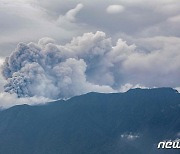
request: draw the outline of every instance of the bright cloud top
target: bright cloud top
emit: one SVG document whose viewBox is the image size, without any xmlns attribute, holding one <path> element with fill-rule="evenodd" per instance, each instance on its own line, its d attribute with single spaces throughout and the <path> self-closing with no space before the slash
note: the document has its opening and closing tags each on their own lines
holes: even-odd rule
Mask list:
<svg viewBox="0 0 180 154">
<path fill-rule="evenodd" d="M 120 5 L 109 5 L 106 10 L 107 12 L 107 13 L 111 14 L 115 14 L 123 12 L 125 10 L 124 6 Z"/>
</svg>

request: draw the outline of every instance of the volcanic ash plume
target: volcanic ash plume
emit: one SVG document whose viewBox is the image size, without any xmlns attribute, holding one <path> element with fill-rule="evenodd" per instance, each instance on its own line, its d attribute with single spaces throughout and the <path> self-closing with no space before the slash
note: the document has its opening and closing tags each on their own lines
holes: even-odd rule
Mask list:
<svg viewBox="0 0 180 154">
<path fill-rule="evenodd" d="M 2 73 L 6 81 L 4 88 L 5 92 L 13 94 L 17 94 L 18 97 L 31 97 L 36 96 L 45 97 L 51 99 L 67 98 L 92 91 L 99 92 L 114 92 L 135 87 L 160 87 L 164 86 L 168 87 L 179 87 L 180 84 L 179 79 L 179 65 L 180 67 L 179 58 L 179 46 L 169 43 L 161 48 L 161 50 L 154 50 L 147 52 L 140 50 L 134 45 L 129 45 L 124 41 L 120 39 L 117 42 L 113 47 L 111 38 L 107 38 L 104 32 L 98 32 L 94 33 L 86 33 L 82 36 L 73 38 L 71 42 L 64 45 L 57 45 L 53 39 L 49 38 L 41 38 L 37 44 L 33 43 L 26 44 L 22 43 L 19 43 L 15 51 L 8 57 L 6 59 L 2 69 Z M 169 49 L 173 49 L 170 53 Z"/>
<path fill-rule="evenodd" d="M 106 35 L 102 32 L 96 32 L 95 34 L 91 33 L 87 33 L 80 37 L 75 38 L 69 43 L 63 46 L 55 44 L 55 40 L 48 38 L 44 38 L 39 40 L 38 44 L 32 43 L 27 44 L 23 43 L 19 43 L 17 47 L 13 53 L 8 57 L 6 59 L 4 64 L 2 73 L 7 81 L 7 83 L 4 87 L 5 92 L 16 93 L 19 97 L 23 97 L 42 96 L 54 99 L 62 98 L 66 98 L 88 92 L 92 91 L 103 92 L 111 92 L 115 91 L 113 88 L 114 80 L 113 73 L 109 69 L 113 66 L 107 60 L 112 56 L 110 53 L 112 49 L 111 40 L 110 38 L 106 38 Z"/>
</svg>

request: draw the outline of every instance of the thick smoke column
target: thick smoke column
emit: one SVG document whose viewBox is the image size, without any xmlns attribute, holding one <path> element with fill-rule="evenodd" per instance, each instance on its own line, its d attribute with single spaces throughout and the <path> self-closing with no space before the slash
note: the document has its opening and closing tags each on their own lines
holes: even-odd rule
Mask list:
<svg viewBox="0 0 180 154">
<path fill-rule="evenodd" d="M 108 37 L 107 39 L 103 32 L 97 32 L 96 34 L 90 33 L 85 34 L 81 37 L 74 38 L 70 43 L 64 46 L 56 45 L 54 40 L 48 38 L 44 38 L 39 41 L 38 44 L 32 43 L 27 44 L 19 43 L 15 51 L 8 57 L 6 59 L 4 64 L 2 73 L 7 81 L 7 83 L 4 87 L 5 92 L 16 93 L 19 97 L 23 97 L 42 96 L 54 99 L 61 98 L 65 98 L 84 93 L 91 91 L 106 92 L 111 92 L 116 91 L 111 88 L 112 83 L 106 85 L 104 80 L 110 76 L 108 73 L 103 75 L 105 79 L 102 79 L 102 73 L 108 72 L 106 67 L 103 63 L 106 61 L 106 55 L 112 50 L 111 41 Z M 105 68 L 102 69 L 103 64 Z M 98 71 L 100 73 L 95 75 Z"/>
<path fill-rule="evenodd" d="M 15 51 L 8 57 L 6 59 L 2 69 L 2 73 L 7 82 L 4 87 L 5 92 L 18 95 L 18 97 L 31 97 L 36 96 L 45 97 L 51 99 L 67 98 L 92 91 L 101 92 L 114 92 L 122 90 L 124 91 L 133 87 L 160 87 L 165 86 L 174 87 L 180 87 L 179 76 L 180 72 L 179 70 L 180 66 L 179 59 L 180 56 L 179 51 L 179 45 L 168 43 L 168 45 L 162 46 L 161 50 L 152 50 L 151 52 L 147 52 L 140 50 L 134 45 L 128 45 L 126 42 L 119 39 L 113 47 L 111 39 L 106 37 L 105 33 L 97 31 L 95 34 L 91 33 L 86 33 L 82 36 L 73 38 L 71 42 L 64 45 L 57 45 L 53 39 L 45 38 L 39 40 L 38 44 L 32 43 L 27 44 L 19 43 Z"/>
</svg>

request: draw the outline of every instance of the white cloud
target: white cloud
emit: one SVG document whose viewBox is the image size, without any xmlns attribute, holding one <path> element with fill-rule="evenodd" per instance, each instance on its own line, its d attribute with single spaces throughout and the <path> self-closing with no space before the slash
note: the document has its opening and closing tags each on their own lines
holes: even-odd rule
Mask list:
<svg viewBox="0 0 180 154">
<path fill-rule="evenodd" d="M 108 6 L 106 10 L 108 12 L 106 13 L 113 14 L 117 14 L 123 12 L 125 10 L 124 6 L 120 5 L 111 5 L 109 6 Z"/>
<path fill-rule="evenodd" d="M 72 32 L 72 29 L 76 29 L 77 31 L 80 27 L 83 28 L 79 25 L 77 25 L 76 21 L 76 17 L 79 12 L 81 11 L 84 6 L 84 5 L 80 3 L 78 4 L 77 4 L 75 8 L 71 9 L 64 15 L 60 15 L 57 20 L 57 25 L 64 28 L 65 29 L 71 30 Z"/>
<path fill-rule="evenodd" d="M 168 19 L 169 22 L 176 23 L 174 24 L 180 23 L 180 15 L 176 15 L 178 16 L 174 16 Z"/>
<path fill-rule="evenodd" d="M 68 21 L 73 22 L 77 19 L 75 18 L 77 14 L 77 12 L 78 14 L 83 7 L 84 7 L 83 4 L 79 3 L 81 4 L 78 4 L 75 8 L 70 10 L 65 14 L 65 17 Z"/>
<path fill-rule="evenodd" d="M 3 63 L 4 61 L 4 58 L 0 57 L 0 68 Z"/>
<path fill-rule="evenodd" d="M 149 88 L 138 84 L 137 85 L 133 85 L 129 83 L 124 84 L 126 85 L 122 85 L 119 91 L 122 92 L 126 92 L 131 89 L 138 88 L 144 89 L 148 89 Z"/>
<path fill-rule="evenodd" d="M 5 80 L 2 75 L 2 66 L 4 62 L 4 58 L 1 58 L 0 56 L 0 92 L 3 91 L 3 87 L 5 84 Z"/>
<path fill-rule="evenodd" d="M 56 0 L 45 0 L 41 1 L 29 0 L 19 0 L 15 1 L 9 0 L 1 0 L 0 5 L 1 8 L 0 13 L 0 20 L 2 21 L 0 29 L 1 34 L 0 43 L 0 48 L 1 52 L 5 51 L 3 55 L 10 53 L 16 43 L 22 41 L 28 42 L 29 41 L 37 41 L 37 39 L 47 36 L 54 38 L 58 41 L 62 41 L 64 42 L 75 36 L 80 35 L 85 32 L 102 30 L 113 35 L 118 34 L 125 34 L 135 38 L 138 38 L 164 35 L 169 36 L 179 36 L 179 21 L 178 17 L 180 8 L 179 0 L 165 0 L 161 1 L 151 0 L 122 0 L 120 3 L 118 0 L 106 1 L 99 1 L 91 0 L 93 1 L 81 0 L 68 1 Z M 109 13 L 104 16 L 104 12 L 107 6 L 114 6 L 110 4 L 115 4 L 115 6 L 119 6 L 125 7 L 126 15 L 123 12 L 113 16 Z M 57 23 L 58 16 L 59 18 L 67 18 L 64 23 L 59 19 Z M 122 9 L 115 7 L 114 13 Z M 82 9 L 83 5 L 86 6 Z"/>
<path fill-rule="evenodd" d="M 180 87 L 175 87 L 175 88 L 180 94 Z M 180 133 L 179 134 L 180 136 Z"/>
<path fill-rule="evenodd" d="M 36 96 L 27 98 L 18 98 L 16 94 L 11 94 L 3 92 L 1 93 L 0 94 L 0 109 L 4 109 L 17 105 L 21 105 L 25 104 L 32 105 L 38 105 L 47 103 L 51 101 L 54 101 L 52 100 L 44 97 L 40 97 Z"/>
<path fill-rule="evenodd" d="M 83 32 L 83 29 L 80 25 L 79 27 L 73 24 L 73 22 L 75 19 L 76 15 L 80 10 L 83 6 L 82 4 L 78 4 L 76 8 L 69 11 L 68 11 L 64 17 L 68 23 L 68 27 L 74 27 L 69 29 L 67 31 L 66 26 L 61 26 L 57 24 L 57 18 L 56 18 L 49 13 L 49 11 L 42 7 L 38 5 L 38 3 L 32 0 L 24 1 L 9 1 L 4 0 L 0 1 L 0 20 L 4 22 L 1 23 L 0 31 L 2 35 L 1 34 L 0 42 L 0 49 L 2 53 L 5 47 L 2 48 L 1 47 L 6 45 L 7 47 L 5 48 L 9 49 L 9 45 L 10 46 L 13 46 L 19 42 L 25 42 L 34 41 L 45 36 L 52 37 L 58 40 L 63 41 L 67 40 L 78 34 Z M 13 49 L 12 47 L 10 49 L 14 50 Z M 72 26 L 71 24 L 72 21 Z"/>
</svg>

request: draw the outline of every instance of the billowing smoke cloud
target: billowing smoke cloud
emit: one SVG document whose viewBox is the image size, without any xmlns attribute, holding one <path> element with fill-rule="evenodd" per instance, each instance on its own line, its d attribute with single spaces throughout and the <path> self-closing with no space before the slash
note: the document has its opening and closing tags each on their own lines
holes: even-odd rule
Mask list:
<svg viewBox="0 0 180 154">
<path fill-rule="evenodd" d="M 19 43 L 15 51 L 10 56 L 6 58 L 3 68 L 2 73 L 7 82 L 4 87 L 5 92 L 12 94 L 17 94 L 18 97 L 36 97 L 34 96 L 46 97 L 52 99 L 67 98 L 92 91 L 101 92 L 111 92 L 124 91 L 129 88 L 138 87 L 156 87 L 163 86 L 180 87 L 179 77 L 180 73 L 179 69 L 180 65 L 179 59 L 180 55 L 178 46 L 174 44 L 162 47 L 161 50 L 153 50 L 149 52 L 145 52 L 137 48 L 136 45 L 129 45 L 120 38 L 114 46 L 110 38 L 108 38 L 104 32 L 98 32 L 94 33 L 86 33 L 82 36 L 73 38 L 71 42 L 64 45 L 59 45 L 55 43 L 55 40 L 48 38 L 41 38 L 38 43 L 28 43 L 30 44 Z"/>
<path fill-rule="evenodd" d="M 52 39 L 46 38 L 41 39 L 38 44 L 32 43 L 27 44 L 19 43 L 16 49 L 5 61 L 2 72 L 4 77 L 7 81 L 7 83 L 4 87 L 5 92 L 16 93 L 20 97 L 25 97 L 42 96 L 54 99 L 63 98 L 67 98 L 72 96 L 77 95 L 91 91 L 108 92 L 113 92 L 114 90 L 108 85 L 100 85 L 87 80 L 88 71 L 91 76 L 90 70 L 93 70 L 96 64 L 100 63 L 103 56 L 111 47 L 110 40 L 105 38 L 105 34 L 101 32 L 97 32 L 96 34 L 89 33 L 82 36 L 83 37 L 74 38 L 71 43 L 67 44 L 63 46 L 56 45 Z"/>
</svg>

